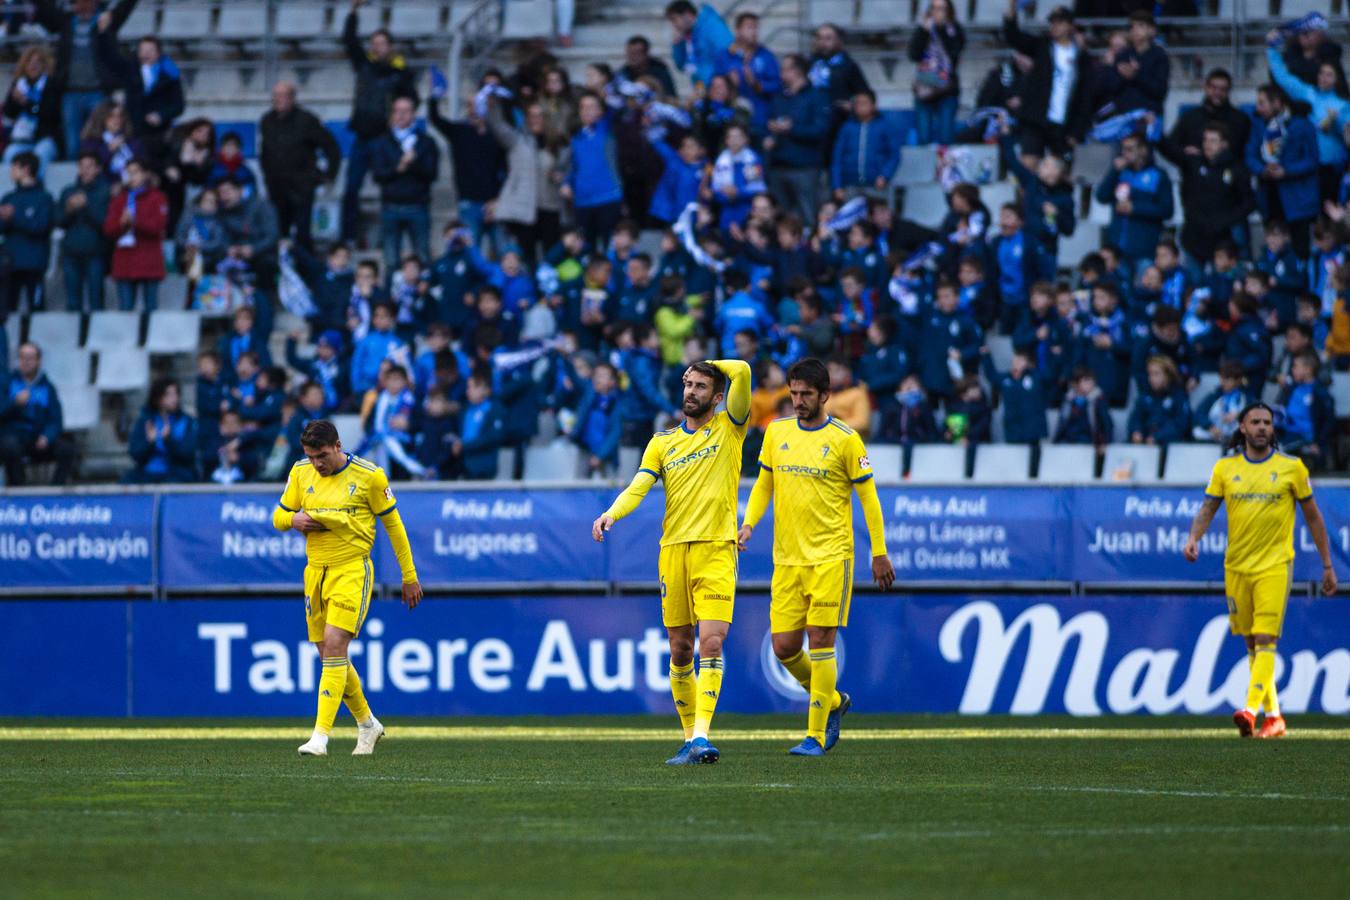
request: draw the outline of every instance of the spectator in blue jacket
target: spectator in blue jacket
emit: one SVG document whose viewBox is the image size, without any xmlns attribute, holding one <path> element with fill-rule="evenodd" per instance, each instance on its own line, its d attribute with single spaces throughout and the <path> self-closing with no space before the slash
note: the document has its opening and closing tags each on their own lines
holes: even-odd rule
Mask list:
<svg viewBox="0 0 1350 900">
<path fill-rule="evenodd" d="M 878 397 L 893 394 L 912 367 L 909 355 L 898 338 L 898 324 L 895 318 L 887 313 L 875 317 L 867 328 L 867 348 L 857 364 L 858 379 L 871 392 Z"/>
<path fill-rule="evenodd" d="M 1154 311 L 1148 334 L 1135 338 L 1131 356 L 1131 372 L 1140 391 L 1147 390 L 1149 382 L 1148 362 L 1157 357 L 1166 357 L 1172 361 L 1183 383 L 1196 374 L 1195 354 L 1187 336 L 1181 327 L 1182 316 L 1179 310 L 1169 305 L 1160 305 Z"/>
<path fill-rule="evenodd" d="M 7 383 L 0 393 L 0 459 L 3 463 L 7 485 L 18 486 L 26 484 L 25 463 L 54 461 L 53 485 L 67 484 L 74 467 L 75 446 L 63 436 L 62 408 L 57 390 L 42 371 L 42 351 L 36 344 L 29 342 L 20 345 L 17 356 L 17 368 L 8 374 Z"/>
<path fill-rule="evenodd" d="M 467 406 L 464 412 L 459 439 L 452 444 L 452 455 L 458 460 L 460 473 L 468 480 L 493 480 L 498 475 L 498 452 L 503 443 L 504 430 L 502 408 L 493 398 L 492 377 L 489 371 L 479 370 L 470 376 L 467 385 Z"/>
<path fill-rule="evenodd" d="M 1270 334 L 1261 316 L 1260 306 L 1255 299 L 1243 292 L 1235 292 L 1230 299 L 1229 314 L 1232 323 L 1223 354 L 1225 358 L 1238 363 L 1244 372 L 1248 391 L 1254 396 L 1260 396 L 1271 365 L 1272 355 L 1272 344 Z"/>
<path fill-rule="evenodd" d="M 1130 14 L 1128 33 L 1125 46 L 1118 50 L 1109 50 L 1105 60 L 1106 64 L 1099 69 L 1101 98 L 1110 104 L 1111 115 L 1117 115 L 1136 110 L 1148 110 L 1161 118 L 1169 86 L 1169 60 L 1166 51 L 1157 40 L 1157 25 L 1150 10 L 1139 9 Z"/>
<path fill-rule="evenodd" d="M 1031 287 L 1036 282 L 1039 268 L 1037 245 L 1026 228 L 1023 210 L 1015 203 L 1005 203 L 999 210 L 998 232 L 989 240 L 987 257 L 992 265 L 992 280 L 997 288 L 999 315 L 1002 333 L 1010 334 L 1024 316 Z"/>
<path fill-rule="evenodd" d="M 1306 117 L 1294 115 L 1284 90 L 1274 83 L 1258 88 L 1256 112 L 1264 124 L 1253 128 L 1246 150 L 1247 169 L 1258 176 L 1257 197 L 1264 221 L 1282 220 L 1288 223 L 1295 251 L 1300 259 L 1307 259 L 1310 241 L 1309 227 L 1319 212 L 1318 165 L 1318 141 L 1316 127 Z"/>
<path fill-rule="evenodd" d="M 900 157 L 901 137 L 878 113 L 875 95 L 871 90 L 864 90 L 853 96 L 851 117 L 844 123 L 835 140 L 831 165 L 831 185 L 838 199 L 862 192 L 881 192 L 885 190 L 896 170 Z"/>
<path fill-rule="evenodd" d="M 358 399 L 367 391 L 377 387 L 381 364 L 387 359 L 407 363 L 408 348 L 395 332 L 394 327 L 395 315 L 393 307 L 387 303 L 380 303 L 373 308 L 370 332 L 356 344 L 351 360 L 351 386 Z"/>
<path fill-rule="evenodd" d="M 1046 392 L 1046 401 L 1057 402 L 1073 361 L 1074 337 L 1072 325 L 1061 316 L 1057 307 L 1054 284 L 1039 282 L 1032 286 L 1026 311 L 1012 335 L 1012 341 L 1015 351 L 1026 355 Z"/>
<path fill-rule="evenodd" d="M 62 190 L 56 208 L 58 223 L 64 231 L 60 244 L 61 254 L 60 262 L 66 291 L 67 308 L 72 311 L 103 310 L 107 251 L 103 230 L 110 200 L 110 187 L 103 175 L 97 154 L 81 154 L 77 162 L 77 180 Z"/>
<path fill-rule="evenodd" d="M 1246 388 L 1246 379 L 1241 365 L 1237 361 L 1225 360 L 1219 367 L 1219 386 L 1203 398 L 1194 408 L 1192 437 L 1198 441 L 1207 441 L 1225 445 L 1236 429 L 1240 412 L 1253 400 Z"/>
<path fill-rule="evenodd" d="M 1165 446 L 1173 442 L 1188 441 L 1191 428 L 1189 401 L 1179 373 L 1171 357 L 1155 356 L 1146 361 L 1147 385 L 1140 393 L 1130 414 L 1127 425 L 1131 443 Z"/>
<path fill-rule="evenodd" d="M 0 198 L 0 233 L 9 262 L 3 294 L 0 294 L 0 315 L 19 308 L 21 300 L 26 296 L 31 310 L 41 310 L 44 304 L 43 282 L 50 258 L 51 235 L 55 225 L 55 203 L 38 180 L 39 159 L 30 151 L 15 155 L 10 164 L 10 175 L 15 188 Z"/>
<path fill-rule="evenodd" d="M 1310 351 L 1305 353 L 1294 362 L 1291 381 L 1280 393 L 1278 404 L 1283 413 L 1279 430 L 1282 449 L 1302 457 L 1311 468 L 1321 470 L 1334 463 L 1333 451 L 1335 432 L 1336 412 L 1333 399 L 1326 387 L 1318 378 L 1320 362 L 1316 354 Z"/>
<path fill-rule="evenodd" d="M 1275 313 L 1279 329 L 1282 330 L 1294 321 L 1297 298 L 1306 288 L 1306 277 L 1304 267 L 1292 246 L 1292 237 L 1289 225 L 1281 220 L 1271 220 L 1265 224 L 1264 246 L 1256 256 L 1253 272 L 1249 272 L 1246 278 L 1256 275 L 1263 276 L 1264 305 Z"/>
<path fill-rule="evenodd" d="M 718 310 L 713 324 L 718 337 L 723 358 L 735 357 L 735 335 L 742 330 L 752 330 L 761 341 L 775 326 L 773 318 L 760 300 L 751 293 L 748 276 L 740 270 L 728 270 L 725 275 L 725 288 L 731 295 Z"/>
<path fill-rule="evenodd" d="M 288 365 L 299 372 L 311 383 L 315 384 L 322 390 L 323 398 L 321 413 L 328 414 L 338 409 L 347 396 L 351 381 L 344 364 L 342 332 L 331 328 L 318 336 L 314 355 L 309 358 L 301 358 L 297 351 L 298 340 L 302 337 L 302 332 L 292 332 L 287 338 L 285 350 Z"/>
<path fill-rule="evenodd" d="M 622 424 L 622 446 L 643 447 L 651 435 L 655 418 L 660 415 L 673 415 L 676 409 L 662 390 L 661 379 L 662 362 L 660 337 L 655 328 L 644 323 L 632 327 L 633 347 L 624 353 L 622 368 L 628 382 L 621 395 L 620 412 Z"/>
<path fill-rule="evenodd" d="M 759 155 L 751 148 L 749 132 L 740 124 L 731 124 L 725 131 L 724 148 L 716 158 L 708 182 L 713 197 L 718 203 L 720 228 L 739 240 L 742 236 L 741 231 L 749 216 L 755 197 L 767 192 L 763 163 Z"/>
<path fill-rule="evenodd" d="M 1034 366 L 1034 358 L 1028 350 L 1014 350 L 1009 371 L 1000 374 L 994 366 L 988 348 L 984 347 L 981 351 L 986 375 L 1000 400 L 1003 422 L 1003 441 L 1013 444 L 1037 444 L 1048 436 L 1046 409 L 1046 389 Z"/>
<path fill-rule="evenodd" d="M 473 321 L 472 294 L 479 281 L 477 270 L 472 266 L 469 251 L 473 243 L 470 232 L 456 220 L 451 220 L 444 229 L 444 253 L 433 262 L 431 278 L 433 285 L 441 288 L 437 309 L 437 317 L 461 336 L 466 334 Z"/>
<path fill-rule="evenodd" d="M 617 468 L 622 422 L 620 393 L 618 389 L 618 373 L 612 365 L 601 361 L 592 370 L 590 383 L 577 410 L 576 421 L 571 437 L 586 454 L 587 472 L 595 476 L 608 476 Z"/>
<path fill-rule="evenodd" d="M 1055 443 L 1090 444 L 1096 446 L 1099 457 L 1104 454 L 1105 445 L 1111 442 L 1113 435 L 1113 426 L 1107 401 L 1097 384 L 1092 370 L 1084 365 L 1074 369 L 1070 382 L 1070 389 L 1061 406 L 1059 422 L 1053 439 Z"/>
<path fill-rule="evenodd" d="M 763 132 L 768 119 L 771 99 L 780 92 L 782 85 L 779 63 L 775 55 L 759 43 L 759 14 L 747 11 L 739 13 L 735 20 L 734 41 L 716 56 L 714 66 L 714 73 L 727 75 L 735 85 L 740 96 L 748 99 L 751 105 L 751 127 L 758 134 Z"/>
<path fill-rule="evenodd" d="M 677 68 L 685 72 L 697 84 L 706 84 L 715 73 L 718 57 L 735 40 L 731 30 L 714 7 L 706 3 L 697 9 L 687 0 L 676 0 L 665 7 L 665 16 L 674 31 L 672 57 Z"/>
<path fill-rule="evenodd" d="M 829 95 L 811 86 L 807 74 L 807 61 L 798 54 L 784 58 L 782 69 L 783 91 L 770 100 L 766 126 L 768 133 L 762 144 L 768 167 L 769 190 L 782 210 L 796 213 L 804 223 L 814 221 L 819 200 L 820 177 L 829 149 L 827 142 L 832 120 Z"/>
<path fill-rule="evenodd" d="M 1114 211 L 1107 232 L 1107 242 L 1119 247 L 1125 260 L 1131 264 L 1131 272 L 1152 259 L 1164 224 L 1173 216 L 1174 202 L 1170 176 L 1153 162 L 1151 151 L 1143 135 L 1135 133 L 1122 140 L 1121 153 L 1094 192 L 1098 202 L 1110 205 Z"/>
<path fill-rule="evenodd" d="M 509 245 L 503 248 L 498 264 L 482 256 L 476 247 L 468 247 L 468 258 L 480 278 L 498 289 L 505 309 L 519 318 L 533 303 L 536 297 L 536 286 L 534 280 L 524 264 L 522 252 L 515 246 Z"/>
<path fill-rule="evenodd" d="M 581 95 L 578 106 L 581 127 L 571 138 L 570 167 L 560 191 L 563 197 L 572 201 L 577 222 L 589 246 L 597 251 L 605 249 L 622 213 L 623 191 L 618 169 L 616 140 L 600 97 L 592 92 Z"/>
<path fill-rule="evenodd" d="M 1311 120 L 1317 128 L 1318 178 L 1320 200 L 1337 200 L 1341 180 L 1350 157 L 1345 138 L 1345 129 L 1350 123 L 1350 99 L 1346 95 L 1343 75 L 1332 62 L 1321 62 L 1317 67 L 1316 83 L 1310 85 L 1289 71 L 1282 52 L 1283 36 L 1279 30 L 1272 30 L 1267 37 L 1267 60 L 1272 80 L 1282 88 L 1290 99 L 1308 104 L 1311 108 Z"/>
<path fill-rule="evenodd" d="M 930 399 L 951 397 L 955 382 L 978 363 L 983 342 L 983 333 L 972 317 L 958 311 L 958 291 L 956 285 L 943 278 L 936 287 L 934 306 L 923 319 L 917 350 L 917 372 L 930 393 Z"/>
<path fill-rule="evenodd" d="M 123 479 L 124 483 L 145 484 L 184 483 L 195 481 L 198 446 L 196 421 L 181 410 L 180 386 L 171 377 L 161 377 L 152 384 L 146 403 L 130 432 L 129 451 L 135 466 Z"/>
<path fill-rule="evenodd" d="M 1078 338 L 1075 354 L 1076 364 L 1090 369 L 1094 375 L 1094 380 L 1112 406 L 1123 407 L 1127 400 L 1129 384 L 1129 361 L 1132 347 L 1124 313 L 1119 307 L 1119 292 L 1109 282 L 1101 282 L 1092 288 L 1092 315 L 1083 326 Z"/>
<path fill-rule="evenodd" d="M 439 151 L 431 138 L 417 127 L 415 119 L 416 104 L 414 98 L 402 96 L 393 100 L 389 131 L 373 141 L 370 150 L 371 171 L 381 190 L 381 238 L 386 271 L 391 273 L 399 266 L 403 233 L 407 234 L 413 252 L 422 260 L 430 259 L 430 196 L 439 168 Z"/>
<path fill-rule="evenodd" d="M 217 344 L 217 353 L 227 381 L 232 381 L 233 374 L 242 355 L 251 352 L 257 356 L 261 365 L 271 365 L 271 358 L 266 342 L 260 339 L 254 329 L 256 314 L 253 308 L 245 306 L 235 310 L 232 316 L 231 330 L 221 337 Z"/>
<path fill-rule="evenodd" d="M 1010 173 L 1014 175 L 1022 189 L 1023 217 L 1028 232 L 1036 242 L 1035 253 L 1036 278 L 1042 280 L 1053 280 L 1057 275 L 1059 240 L 1073 235 L 1076 225 L 1073 188 L 1064 159 L 1049 153 L 1040 158 L 1034 172 L 1023 164 L 1020 156 L 1012 150 L 1010 135 L 1005 135 L 1000 142 L 1001 156 Z"/>
<path fill-rule="evenodd" d="M 695 136 L 687 134 L 680 139 L 678 151 L 674 149 L 664 140 L 656 140 L 649 142 L 664 162 L 664 168 L 651 200 L 648 213 L 651 217 L 667 225 L 674 223 L 689 204 L 697 202 L 706 166 L 706 150 Z"/>
</svg>

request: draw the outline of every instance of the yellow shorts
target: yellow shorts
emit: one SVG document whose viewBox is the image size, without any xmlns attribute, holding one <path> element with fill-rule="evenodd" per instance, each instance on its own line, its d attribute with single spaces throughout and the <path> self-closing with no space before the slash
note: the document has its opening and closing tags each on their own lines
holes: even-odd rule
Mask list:
<svg viewBox="0 0 1350 900">
<path fill-rule="evenodd" d="M 659 561 L 663 623 L 668 628 L 689 625 L 705 620 L 731 622 L 738 568 L 738 555 L 735 543 L 731 541 L 682 542 L 661 547 Z"/>
<path fill-rule="evenodd" d="M 793 566 L 775 565 L 771 586 L 770 620 L 772 633 L 792 632 L 807 627 L 843 627 L 847 625 L 852 591 L 852 576 L 853 560 L 834 561 L 810 566 Z"/>
<path fill-rule="evenodd" d="M 309 642 L 319 643 L 323 640 L 326 625 L 332 625 L 357 636 L 367 614 L 374 585 L 373 567 L 369 557 L 327 566 L 307 565 L 304 574 L 305 610 Z"/>
<path fill-rule="evenodd" d="M 1292 579 L 1292 562 L 1260 572 L 1245 574 L 1225 571 L 1225 584 L 1231 633 L 1238 635 L 1268 634 L 1280 636 Z"/>
</svg>

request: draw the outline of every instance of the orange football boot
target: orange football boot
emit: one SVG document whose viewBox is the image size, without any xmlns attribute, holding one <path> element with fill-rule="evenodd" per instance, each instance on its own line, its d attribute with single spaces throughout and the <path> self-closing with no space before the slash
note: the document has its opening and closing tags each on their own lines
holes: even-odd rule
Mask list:
<svg viewBox="0 0 1350 900">
<path fill-rule="evenodd" d="M 1282 716 L 1268 716 L 1264 720 L 1259 731 L 1255 736 L 1259 738 L 1276 738 L 1284 736 L 1287 732 L 1286 722 Z"/>
<path fill-rule="evenodd" d="M 1233 715 L 1233 722 L 1237 726 L 1240 736 L 1244 738 L 1249 738 L 1253 736 L 1256 723 L 1254 714 L 1244 709 L 1236 711 Z"/>
</svg>

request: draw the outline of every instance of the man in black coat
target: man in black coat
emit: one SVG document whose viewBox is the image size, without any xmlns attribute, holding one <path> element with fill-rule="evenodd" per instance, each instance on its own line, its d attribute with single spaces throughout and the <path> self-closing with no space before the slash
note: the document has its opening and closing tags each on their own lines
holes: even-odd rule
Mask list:
<svg viewBox="0 0 1350 900">
<path fill-rule="evenodd" d="M 400 96 L 417 98 L 415 78 L 402 57 L 393 53 L 391 34 L 383 28 L 373 32 L 364 48 L 358 36 L 358 11 L 368 0 L 353 0 L 344 25 L 343 45 L 356 75 L 352 114 L 348 126 L 356 138 L 349 155 L 342 210 L 342 239 L 349 244 L 356 239 L 360 212 L 359 192 L 371 165 L 371 152 L 376 142 L 385 135 L 393 99 Z"/>
<path fill-rule="evenodd" d="M 1219 122 L 1212 122 L 1204 127 L 1201 154 L 1185 155 L 1177 160 L 1182 175 L 1181 192 L 1183 220 L 1180 236 L 1181 245 L 1197 263 L 1209 263 L 1219 240 L 1230 239 L 1246 247 L 1246 221 L 1257 205 L 1250 174 L 1240 153 L 1235 153 L 1225 125 Z"/>
<path fill-rule="evenodd" d="M 650 41 L 642 35 L 634 35 L 625 43 L 625 64 L 618 73 L 624 78 L 636 82 L 643 78 L 651 78 L 656 82 L 662 95 L 668 98 L 674 98 L 678 96 L 669 67 L 661 60 L 650 55 Z"/>
<path fill-rule="evenodd" d="M 401 261 L 401 235 L 407 231 L 414 252 L 423 263 L 429 260 L 430 204 L 431 187 L 438 173 L 439 151 L 434 141 L 424 132 L 418 130 L 415 121 L 415 100 L 400 96 L 394 101 L 389 130 L 375 142 L 371 150 L 371 170 L 381 189 L 381 234 L 386 272 L 393 273 Z"/>
<path fill-rule="evenodd" d="M 1128 35 L 1124 47 L 1118 51 L 1108 51 L 1105 64 L 1100 71 L 1100 89 L 1103 100 L 1110 105 L 1111 114 L 1116 115 L 1141 109 L 1150 111 L 1161 117 L 1169 86 L 1170 62 L 1166 52 L 1157 41 L 1157 26 L 1150 11 L 1138 10 L 1130 14 Z"/>
<path fill-rule="evenodd" d="M 1031 58 L 1034 65 L 1024 80 L 1019 116 L 1021 152 L 1026 156 L 1040 157 L 1045 151 L 1067 156 L 1084 138 L 1091 120 L 1090 97 L 1091 64 L 1082 36 L 1075 27 L 1072 12 L 1061 5 L 1050 12 L 1048 34 L 1041 36 L 1027 35 L 1018 26 L 1016 0 L 1009 0 L 1009 7 L 1003 22 L 1003 40 L 1013 49 Z"/>
<path fill-rule="evenodd" d="M 289 236 L 293 227 L 297 244 L 309 252 L 313 252 L 311 220 L 315 193 L 319 183 L 335 179 L 341 162 L 341 150 L 335 138 L 315 115 L 297 105 L 296 85 L 288 81 L 280 81 L 272 88 L 272 107 L 261 119 L 259 129 L 261 141 L 260 161 L 269 197 L 277 213 L 279 231 L 283 237 Z"/>
<path fill-rule="evenodd" d="M 1161 143 L 1159 148 L 1165 158 L 1180 166 L 1184 156 L 1199 157 L 1202 153 L 1202 143 L 1206 126 L 1213 121 L 1224 125 L 1230 148 L 1245 149 L 1249 138 L 1252 122 L 1250 116 L 1233 106 L 1230 101 L 1232 78 L 1229 72 L 1222 68 L 1215 68 L 1207 74 L 1204 86 L 1204 98 L 1202 104 L 1187 109 L 1180 114 L 1172 130 Z"/>
</svg>

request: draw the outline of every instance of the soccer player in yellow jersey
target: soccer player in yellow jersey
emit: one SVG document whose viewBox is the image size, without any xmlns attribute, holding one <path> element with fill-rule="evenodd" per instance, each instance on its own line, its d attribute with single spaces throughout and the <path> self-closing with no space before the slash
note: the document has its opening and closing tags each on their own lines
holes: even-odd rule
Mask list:
<svg viewBox="0 0 1350 900">
<path fill-rule="evenodd" d="M 685 743 L 668 765 L 716 763 L 721 753 L 707 740 L 723 679 L 723 644 L 731 624 L 737 573 L 736 519 L 742 452 L 751 401 L 751 369 L 740 359 L 693 363 L 683 375 L 683 423 L 677 428 L 657 433 L 646 446 L 638 473 L 610 507 L 593 524 L 592 535 L 599 542 L 617 521 L 635 510 L 657 480 L 665 481 L 665 510 L 659 564 L 663 622 L 669 634 L 671 691 L 684 731 Z M 699 672 L 694 676 L 693 654 L 696 624 L 699 643 Z M 715 411 L 725 398 L 726 411 Z"/>
<path fill-rule="evenodd" d="M 322 663 L 316 721 L 311 739 L 298 748 L 301 755 L 326 756 L 329 737 L 340 703 L 345 703 L 358 725 L 358 743 L 352 755 L 370 755 L 385 730 L 367 704 L 357 672 L 348 659 L 348 645 L 359 632 L 368 611 L 375 578 L 370 557 L 377 519 L 383 522 L 402 574 L 402 600 L 409 609 L 417 607 L 422 597 L 409 543 L 384 471 L 368 461 L 343 451 L 335 426 L 320 419 L 307 425 L 300 439 L 306 458 L 294 464 L 272 521 L 277 530 L 295 529 L 305 535 L 307 563 L 304 575 L 305 610 L 309 640 L 318 646 Z"/>
<path fill-rule="evenodd" d="M 773 648 L 778 659 L 809 693 L 807 736 L 788 753 L 800 756 L 822 756 L 838 741 L 841 719 L 851 705 L 849 694 L 838 692 L 835 646 L 838 629 L 848 624 L 854 556 L 851 492 L 858 493 L 871 544 L 873 578 L 883 591 L 894 582 L 894 570 L 886 550 L 882 512 L 867 451 L 858 433 L 824 412 L 831 388 L 828 370 L 818 359 L 799 360 L 788 371 L 787 382 L 796 417 L 777 419 L 767 427 L 759 460 L 760 472 L 751 494 L 738 542 L 743 550 L 772 499 L 774 506 L 774 563 L 770 613 Z M 803 651 L 803 632 L 811 649 Z"/>
<path fill-rule="evenodd" d="M 1323 565 L 1321 588 L 1326 595 L 1334 594 L 1338 587 L 1325 524 L 1312 493 L 1307 470 L 1302 460 L 1279 453 L 1275 446 L 1272 410 L 1259 402 L 1248 405 L 1240 414 L 1232 443 L 1241 453 L 1222 458 L 1215 464 L 1203 503 L 1194 520 L 1182 554 L 1192 563 L 1199 558 L 1199 542 L 1223 502 L 1228 503 L 1228 541 L 1225 556 L 1225 584 L 1231 633 L 1245 637 L 1251 674 L 1244 708 L 1234 712 L 1233 719 L 1242 737 L 1274 738 L 1284 735 L 1287 729 L 1279 707 L 1274 674 L 1276 644 L 1281 633 L 1292 576 L 1294 549 L 1295 501 L 1300 507 Z M 1263 706 L 1266 713 L 1261 728 L 1256 732 L 1256 715 Z"/>
</svg>

